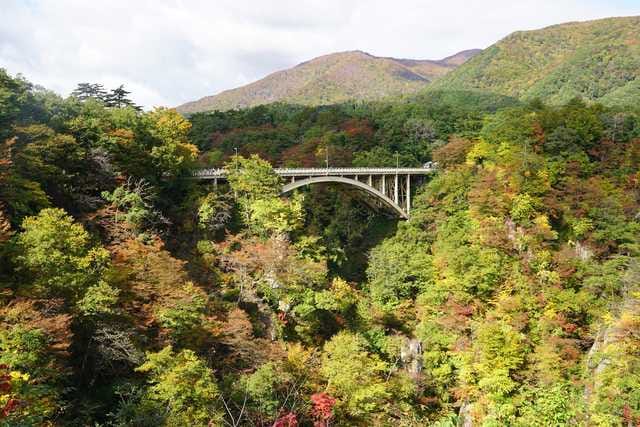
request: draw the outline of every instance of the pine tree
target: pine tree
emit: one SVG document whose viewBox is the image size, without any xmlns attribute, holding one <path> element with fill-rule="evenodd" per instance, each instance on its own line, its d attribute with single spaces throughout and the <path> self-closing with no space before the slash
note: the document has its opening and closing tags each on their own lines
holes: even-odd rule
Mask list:
<svg viewBox="0 0 640 427">
<path fill-rule="evenodd" d="M 103 85 L 98 83 L 90 84 L 92 83 L 79 83 L 77 87 L 70 95 L 80 100 L 84 101 L 91 98 L 99 100 L 104 102 L 107 96 L 107 92 L 104 89 Z"/>
<path fill-rule="evenodd" d="M 131 92 L 124 89 L 124 85 L 121 85 L 117 88 L 112 90 L 105 98 L 105 103 L 107 107 L 121 108 L 126 107 L 132 107 L 137 110 L 140 110 L 141 108 L 133 103 L 128 97 Z"/>
</svg>

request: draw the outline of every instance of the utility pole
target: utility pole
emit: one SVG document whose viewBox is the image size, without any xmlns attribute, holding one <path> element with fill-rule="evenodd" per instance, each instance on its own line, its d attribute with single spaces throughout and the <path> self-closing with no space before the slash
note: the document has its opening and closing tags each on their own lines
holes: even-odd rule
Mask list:
<svg viewBox="0 0 640 427">
<path fill-rule="evenodd" d="M 328 175 L 329 163 L 329 145 L 327 144 L 325 152 L 325 163 L 327 171 L 326 172 Z"/>
<path fill-rule="evenodd" d="M 236 168 L 236 172 L 238 169 L 238 148 L 236 147 L 234 147 L 235 153 L 235 158 Z"/>
</svg>

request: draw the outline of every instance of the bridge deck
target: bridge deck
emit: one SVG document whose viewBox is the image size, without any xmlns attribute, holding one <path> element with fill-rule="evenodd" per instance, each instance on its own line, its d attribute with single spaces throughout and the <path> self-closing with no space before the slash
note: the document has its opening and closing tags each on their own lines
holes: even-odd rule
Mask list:
<svg viewBox="0 0 640 427">
<path fill-rule="evenodd" d="M 358 188 L 369 194 L 374 202 L 371 206 L 377 204 L 395 211 L 401 218 L 408 219 L 411 208 L 412 187 L 416 185 L 416 181 L 424 181 L 421 177 L 436 172 L 436 165 L 428 162 L 424 167 L 411 168 L 278 168 L 273 170 L 288 182 L 282 189 L 283 195 L 297 188 L 311 184 L 337 182 Z M 212 180 L 215 184 L 227 178 L 227 170 L 222 168 L 199 169 L 193 175 L 194 179 L 207 180 Z M 417 176 L 413 180 L 412 176 Z"/>
<path fill-rule="evenodd" d="M 427 175 L 435 172 L 435 167 L 424 167 L 420 168 L 279 168 L 273 169 L 277 174 L 284 177 L 302 177 L 325 176 L 344 176 L 389 175 Z M 214 178 L 226 178 L 226 170 L 222 168 L 212 168 L 210 169 L 201 169 L 195 172 L 194 177 L 203 179 Z"/>
</svg>

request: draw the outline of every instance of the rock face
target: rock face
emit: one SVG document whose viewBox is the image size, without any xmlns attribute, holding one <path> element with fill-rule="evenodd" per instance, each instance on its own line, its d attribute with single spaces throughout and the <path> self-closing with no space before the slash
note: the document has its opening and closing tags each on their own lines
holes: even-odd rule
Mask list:
<svg viewBox="0 0 640 427">
<path fill-rule="evenodd" d="M 623 294 L 620 302 L 610 309 L 610 319 L 601 326 L 594 339 L 593 345 L 588 353 L 585 364 L 587 381 L 584 391 L 584 398 L 587 408 L 597 397 L 598 391 L 603 384 L 602 377 L 607 369 L 614 366 L 620 360 L 611 360 L 611 349 L 619 349 L 629 335 L 638 330 L 629 319 L 637 318 L 640 314 L 640 263 L 632 261 L 623 280 Z"/>
<path fill-rule="evenodd" d="M 423 367 L 422 344 L 419 340 L 414 338 L 412 339 L 406 338 L 406 339 L 402 346 L 400 356 L 401 361 L 404 368 L 413 378 L 417 378 L 422 371 Z"/>
<path fill-rule="evenodd" d="M 185 114 L 205 111 L 238 109 L 276 102 L 283 102 L 307 105 L 317 105 L 330 104 L 354 100 L 373 100 L 391 96 L 414 93 L 424 88 L 429 82 L 446 74 L 477 54 L 481 50 L 467 50 L 441 60 L 423 60 L 377 57 L 361 51 L 340 52 L 322 56 L 302 63 L 292 68 L 276 72 L 262 79 L 247 85 L 181 105 L 176 109 Z"/>
<path fill-rule="evenodd" d="M 459 411 L 458 418 L 458 424 L 457 422 L 458 427 L 473 427 L 473 421 L 472 417 L 471 412 L 472 405 L 468 402 L 465 401 L 461 406 Z"/>
<path fill-rule="evenodd" d="M 585 245 L 581 242 L 577 241 L 575 245 L 575 252 L 577 257 L 583 261 L 587 261 L 593 257 L 593 251 L 592 251 Z"/>
</svg>

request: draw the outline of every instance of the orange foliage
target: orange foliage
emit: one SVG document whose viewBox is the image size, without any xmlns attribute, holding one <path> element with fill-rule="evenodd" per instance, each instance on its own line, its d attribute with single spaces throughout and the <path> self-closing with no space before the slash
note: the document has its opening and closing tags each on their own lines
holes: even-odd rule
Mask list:
<svg viewBox="0 0 640 427">
<path fill-rule="evenodd" d="M 491 216 L 501 218 L 507 215 L 509 211 L 509 196 L 510 192 L 507 184 L 499 178 L 495 170 L 491 171 L 483 170 L 475 183 L 469 192 L 468 196 L 472 212 L 476 217 Z"/>
<path fill-rule="evenodd" d="M 374 134 L 374 130 L 372 126 L 368 120 L 363 120 L 354 118 L 346 121 L 341 124 L 340 129 L 346 133 L 348 137 L 353 138 L 359 138 L 371 140 Z"/>
<path fill-rule="evenodd" d="M 174 258 L 168 251 L 164 250 L 162 242 L 158 239 L 146 244 L 138 240 L 131 239 L 110 248 L 115 269 L 115 275 L 114 280 L 118 283 L 120 288 L 126 289 L 123 301 L 126 311 L 138 319 L 135 324 L 148 328 L 154 325 L 156 321 L 156 314 L 160 309 L 174 306 L 176 302 L 186 300 L 193 296 L 185 293 L 185 286 L 189 280 L 184 268 L 185 262 Z"/>
<path fill-rule="evenodd" d="M 225 346 L 224 357 L 224 365 L 243 370 L 252 370 L 267 361 L 282 360 L 286 359 L 286 353 L 280 342 L 255 337 L 254 334 L 253 326 L 246 312 L 239 308 L 235 308 L 228 313 L 227 318 L 221 328 L 221 335 L 218 341 Z"/>
<path fill-rule="evenodd" d="M 466 160 L 466 157 L 471 148 L 474 144 L 474 141 L 454 136 L 452 136 L 447 144 L 434 150 L 432 154 L 434 161 L 436 161 L 441 168 L 445 168 L 462 163 Z"/>
<path fill-rule="evenodd" d="M 316 154 L 319 141 L 316 139 L 310 139 L 298 144 L 296 144 L 286 149 L 282 154 L 284 166 L 289 167 L 313 167 L 318 166 L 318 162 Z"/>
<path fill-rule="evenodd" d="M 72 342 L 73 335 L 71 329 L 72 316 L 67 312 L 63 299 L 32 299 L 24 297 L 16 297 L 8 303 L 0 307 L 0 328 L 7 328 L 11 325 L 19 324 L 26 329 L 38 329 L 43 331 L 49 339 L 49 349 L 60 361 L 69 356 L 69 349 Z"/>
</svg>

